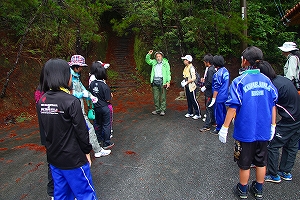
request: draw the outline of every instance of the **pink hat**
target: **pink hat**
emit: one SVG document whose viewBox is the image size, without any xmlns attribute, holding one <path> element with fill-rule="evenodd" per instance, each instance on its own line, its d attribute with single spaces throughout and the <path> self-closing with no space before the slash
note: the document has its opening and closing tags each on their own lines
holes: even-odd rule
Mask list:
<svg viewBox="0 0 300 200">
<path fill-rule="evenodd" d="M 77 65 L 81 67 L 85 67 L 89 66 L 85 63 L 85 58 L 83 56 L 79 55 L 74 55 L 71 57 L 71 61 L 67 63 L 69 64 L 69 66 Z"/>
</svg>

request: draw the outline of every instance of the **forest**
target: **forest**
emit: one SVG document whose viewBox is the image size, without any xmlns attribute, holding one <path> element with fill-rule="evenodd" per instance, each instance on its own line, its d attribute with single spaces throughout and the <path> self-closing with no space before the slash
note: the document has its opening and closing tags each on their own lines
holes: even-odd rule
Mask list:
<svg viewBox="0 0 300 200">
<path fill-rule="evenodd" d="M 296 5 L 297 0 L 279 0 L 269 1 L 247 0 L 247 19 L 243 20 L 241 16 L 241 2 L 229 0 L 153 0 L 149 1 L 133 0 L 1 0 L 0 5 L 0 27 L 1 38 L 0 46 L 2 50 L 0 58 L 1 66 L 6 71 L 18 64 L 16 60 L 17 55 L 24 58 L 21 62 L 28 62 L 25 58 L 37 60 L 40 64 L 52 57 L 58 57 L 69 59 L 72 54 L 77 53 L 89 57 L 91 52 L 100 49 L 102 59 L 105 59 L 105 55 L 108 39 L 113 32 L 119 36 L 132 35 L 134 39 L 134 56 L 137 69 L 142 73 L 148 73 L 144 60 L 144 56 L 148 49 L 162 50 L 168 58 L 180 55 L 191 54 L 200 61 L 206 53 L 221 54 L 229 60 L 234 59 L 238 60 L 240 56 L 242 43 L 257 46 L 263 50 L 265 57 L 280 73 L 285 59 L 277 47 L 282 45 L 286 41 L 293 41 L 300 45 L 299 33 L 300 34 L 299 26 L 286 26 L 281 20 L 286 11 Z M 243 33 L 244 29 L 248 32 L 247 37 Z M 1 83 L 6 78 L 1 76 Z"/>
</svg>

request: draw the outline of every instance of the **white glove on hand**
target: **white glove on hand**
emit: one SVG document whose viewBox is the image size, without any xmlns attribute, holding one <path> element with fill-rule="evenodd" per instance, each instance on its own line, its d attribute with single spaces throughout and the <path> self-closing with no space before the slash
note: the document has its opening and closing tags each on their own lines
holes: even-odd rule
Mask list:
<svg viewBox="0 0 300 200">
<path fill-rule="evenodd" d="M 184 79 L 181 83 L 181 86 L 184 87 L 188 84 L 187 83 Z"/>
<path fill-rule="evenodd" d="M 89 96 L 89 92 L 86 90 L 84 90 L 83 93 L 83 97 L 87 98 Z"/>
<path fill-rule="evenodd" d="M 271 124 L 271 136 L 270 141 L 274 138 L 276 127 L 276 125 Z"/>
<path fill-rule="evenodd" d="M 212 98 L 212 100 L 209 106 L 207 107 L 211 107 L 215 104 L 216 98 Z"/>
<path fill-rule="evenodd" d="M 93 103 L 97 103 L 98 102 L 98 98 L 92 95 L 90 95 L 90 97 Z"/>
<path fill-rule="evenodd" d="M 204 86 L 202 87 L 201 88 L 201 92 L 205 92 L 206 91 L 206 87 Z"/>
<path fill-rule="evenodd" d="M 228 128 L 223 126 L 222 127 L 219 132 L 218 135 L 219 133 L 219 139 L 222 143 L 226 143 L 227 136 L 228 132 Z"/>
</svg>

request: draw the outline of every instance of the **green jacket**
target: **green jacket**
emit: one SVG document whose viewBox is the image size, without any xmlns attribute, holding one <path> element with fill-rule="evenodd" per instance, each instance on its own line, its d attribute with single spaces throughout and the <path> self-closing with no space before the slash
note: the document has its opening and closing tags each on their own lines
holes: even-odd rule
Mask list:
<svg viewBox="0 0 300 200">
<path fill-rule="evenodd" d="M 163 63 L 162 69 L 163 81 L 163 85 L 165 85 L 171 81 L 171 77 L 170 66 L 168 60 L 165 58 L 163 58 L 162 65 Z M 149 54 L 147 54 L 145 59 L 146 63 L 152 66 L 151 74 L 150 79 L 150 83 L 153 83 L 154 77 L 154 70 L 157 63 L 158 62 L 154 59 L 149 58 L 152 56 Z"/>
</svg>

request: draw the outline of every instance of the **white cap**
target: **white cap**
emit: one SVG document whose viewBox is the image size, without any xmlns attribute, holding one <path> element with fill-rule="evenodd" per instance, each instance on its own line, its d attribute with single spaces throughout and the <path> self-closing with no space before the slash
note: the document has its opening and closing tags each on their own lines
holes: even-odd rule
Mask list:
<svg viewBox="0 0 300 200">
<path fill-rule="evenodd" d="M 191 55 L 187 55 L 183 57 L 180 58 L 183 60 L 189 60 L 187 61 L 192 62 L 193 59 Z"/>
<path fill-rule="evenodd" d="M 109 68 L 110 64 L 107 63 L 102 66 L 106 69 Z"/>
<path fill-rule="evenodd" d="M 285 42 L 281 47 L 277 47 L 282 51 L 285 52 L 289 52 L 295 50 L 299 50 L 297 47 L 296 43 L 292 42 Z"/>
</svg>

